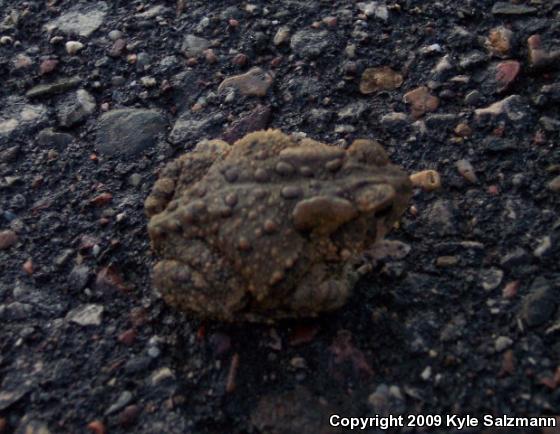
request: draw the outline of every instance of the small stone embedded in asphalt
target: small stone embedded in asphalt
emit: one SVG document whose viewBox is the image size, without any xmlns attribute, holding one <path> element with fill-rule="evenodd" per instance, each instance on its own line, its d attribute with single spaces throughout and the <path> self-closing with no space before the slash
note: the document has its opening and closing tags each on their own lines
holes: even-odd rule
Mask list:
<svg viewBox="0 0 560 434">
<path fill-rule="evenodd" d="M 167 126 L 167 120 L 161 113 L 155 110 L 137 109 L 117 109 L 105 113 L 98 119 L 97 128 L 97 133 L 95 142 L 97 150 L 108 155 L 122 155 L 131 156 L 142 152 L 154 146 L 156 142 L 157 137 L 165 131 Z"/>
<path fill-rule="evenodd" d="M 533 252 L 533 255 L 538 258 L 548 256 L 553 246 L 553 242 L 550 236 L 546 236 L 539 240 L 539 241 Z"/>
<path fill-rule="evenodd" d="M 492 8 L 492 13 L 495 15 L 520 15 L 533 14 L 538 10 L 536 8 L 522 4 L 517 4 L 509 2 L 497 1 Z"/>
<path fill-rule="evenodd" d="M 471 183 L 477 183 L 478 181 L 475 171 L 472 165 L 468 160 L 463 159 L 456 162 L 456 167 L 459 173 L 467 180 Z"/>
<path fill-rule="evenodd" d="M 403 79 L 402 75 L 389 67 L 385 66 L 384 67 L 374 68 L 368 68 L 363 72 L 360 83 L 360 92 L 364 94 L 370 94 L 385 90 L 394 90 L 401 86 Z"/>
<path fill-rule="evenodd" d="M 558 67 L 560 60 L 560 49 L 548 50 L 542 47 L 542 43 L 540 35 L 533 35 L 528 38 L 527 42 L 529 54 L 529 63 L 532 68 L 537 70 L 552 67 Z"/>
<path fill-rule="evenodd" d="M 521 121 L 527 117 L 527 107 L 523 99 L 520 95 L 511 95 L 501 100 L 496 102 L 485 108 L 475 109 L 475 116 L 479 119 L 483 118 L 487 116 L 494 118 L 503 114 L 512 121 L 516 122 Z"/>
<path fill-rule="evenodd" d="M 431 94 L 426 86 L 422 86 L 417 88 L 406 93 L 403 98 L 404 102 L 411 105 L 411 112 L 413 117 L 418 118 L 422 116 L 427 112 L 433 112 L 438 108 L 439 104 L 439 99 Z"/>
<path fill-rule="evenodd" d="M 270 72 L 266 72 L 258 67 L 256 67 L 243 74 L 226 78 L 218 87 L 218 93 L 228 88 L 233 88 L 243 95 L 250 96 L 265 96 L 275 77 Z"/>
<path fill-rule="evenodd" d="M 32 88 L 26 92 L 26 96 L 30 98 L 45 96 L 64 92 L 73 88 L 77 87 L 82 81 L 81 77 L 77 76 L 72 76 L 74 77 L 63 78 L 56 81 L 52 83 L 42 84 L 37 85 Z"/>
<path fill-rule="evenodd" d="M 210 42 L 206 39 L 191 34 L 187 34 L 184 38 L 183 43 L 181 49 L 186 57 L 196 57 L 199 55 L 210 46 Z"/>
<path fill-rule="evenodd" d="M 19 134 L 25 131 L 31 132 L 47 122 L 48 118 L 48 109 L 45 105 L 39 104 L 27 104 L 24 99 L 17 97 L 7 97 L 2 103 L 4 108 L 0 110 L 0 144 L 7 142 L 15 135 Z"/>
<path fill-rule="evenodd" d="M 60 125 L 64 127 L 71 127 L 84 121 L 95 111 L 96 105 L 95 98 L 88 92 L 84 89 L 80 89 L 62 100 L 57 106 L 57 115 Z"/>
<path fill-rule="evenodd" d="M 54 20 L 49 22 L 44 26 L 46 30 L 50 32 L 57 29 L 66 34 L 73 35 L 78 35 L 84 37 L 88 37 L 101 26 L 108 11 L 108 6 L 106 2 L 101 1 L 99 2 L 90 2 L 85 4 L 77 5 Z"/>
<path fill-rule="evenodd" d="M 277 31 L 273 39 L 273 41 L 274 45 L 279 46 L 283 44 L 288 42 L 290 38 L 290 28 L 285 26 L 281 26 Z"/>
<path fill-rule="evenodd" d="M 249 113 L 247 115 L 236 121 L 222 134 L 222 139 L 231 144 L 241 138 L 248 133 L 260 130 L 265 130 L 269 124 L 271 115 L 271 109 L 267 106 L 259 105 Z"/>
<path fill-rule="evenodd" d="M 439 172 L 432 170 L 426 170 L 418 172 L 411 174 L 410 179 L 414 187 L 419 187 L 427 191 L 431 191 L 439 189 L 441 186 L 441 178 Z"/>
<path fill-rule="evenodd" d="M 75 323 L 82 326 L 91 326 L 89 325 L 97 326 L 101 324 L 101 318 L 104 310 L 103 306 L 96 304 L 89 304 L 85 305 L 81 305 L 72 310 L 66 315 L 66 319 L 71 322 Z"/>
<path fill-rule="evenodd" d="M 47 147 L 63 148 L 72 142 L 74 138 L 71 134 L 67 133 L 58 132 L 51 128 L 45 128 L 39 132 L 36 138 L 38 144 L 42 146 Z"/>
<path fill-rule="evenodd" d="M 321 31 L 310 29 L 302 30 L 297 32 L 291 37 L 290 46 L 294 53 L 306 58 L 316 58 L 323 54 L 331 44 L 329 37 L 329 32 L 325 30 Z"/>
<path fill-rule="evenodd" d="M 67 41 L 65 45 L 66 50 L 68 54 L 73 55 L 77 54 L 79 52 L 84 48 L 84 44 L 78 41 Z"/>
<path fill-rule="evenodd" d="M 224 120 L 224 115 L 220 112 L 215 113 L 204 117 L 199 117 L 190 112 L 187 111 L 176 120 L 172 130 L 169 135 L 168 139 L 170 143 L 177 145 L 189 143 L 197 140 L 203 136 L 208 135 L 212 136 L 212 130 L 219 130 Z"/>
<path fill-rule="evenodd" d="M 15 232 L 11 230 L 3 230 L 1 231 L 0 232 L 0 250 L 5 250 L 17 243 L 18 239 L 18 238 Z"/>
<path fill-rule="evenodd" d="M 540 276 L 535 278 L 531 285 L 530 291 L 523 299 L 521 304 L 520 317 L 529 327 L 535 327 L 544 324 L 549 321 L 557 309 L 558 297 L 556 292 L 548 280 Z"/>
<path fill-rule="evenodd" d="M 558 176 L 557 176 L 550 181 L 548 182 L 547 187 L 550 191 L 557 193 L 560 192 L 560 175 Z"/>
<path fill-rule="evenodd" d="M 521 67 L 520 62 L 512 60 L 502 62 L 496 65 L 495 73 L 495 77 L 497 84 L 497 91 L 500 92 L 507 90 L 516 79 L 518 77 Z"/>
<path fill-rule="evenodd" d="M 490 30 L 488 38 L 486 40 L 485 45 L 489 52 L 493 55 L 499 57 L 504 58 L 508 57 L 512 49 L 513 32 L 509 29 L 503 26 L 499 26 Z"/>
<path fill-rule="evenodd" d="M 490 268 L 481 270 L 479 274 L 482 287 L 487 291 L 490 291 L 494 289 L 498 288 L 502 281 L 504 273 L 501 269 L 492 267 L 494 268 Z"/>
<path fill-rule="evenodd" d="M 42 75 L 47 74 L 53 72 L 56 68 L 60 62 L 56 59 L 46 59 L 41 62 L 40 67 L 40 74 Z"/>
<path fill-rule="evenodd" d="M 361 2 L 357 3 L 358 9 L 368 17 L 374 16 L 384 21 L 387 21 L 389 17 L 389 12 L 384 0 L 383 1 L 379 1 Z"/>
<path fill-rule="evenodd" d="M 78 291 L 82 290 L 86 287 L 89 280 L 91 276 L 91 269 L 87 265 L 81 264 L 73 267 L 68 276 L 68 283 L 73 290 Z"/>
<path fill-rule="evenodd" d="M 124 408 L 126 406 L 132 401 L 133 396 L 131 392 L 127 390 L 124 390 L 119 396 L 116 402 L 114 402 L 107 410 L 106 409 L 105 416 L 113 414 Z"/>
<path fill-rule="evenodd" d="M 511 338 L 504 336 L 499 336 L 495 341 L 495 349 L 497 352 L 501 352 L 505 350 L 510 347 L 513 343 L 513 341 Z"/>
</svg>

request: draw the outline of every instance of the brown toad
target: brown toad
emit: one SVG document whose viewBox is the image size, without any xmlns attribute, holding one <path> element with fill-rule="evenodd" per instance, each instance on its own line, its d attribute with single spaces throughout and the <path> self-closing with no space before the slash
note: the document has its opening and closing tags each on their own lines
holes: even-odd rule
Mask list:
<svg viewBox="0 0 560 434">
<path fill-rule="evenodd" d="M 202 142 L 193 152 L 185 154 L 165 167 L 145 203 L 146 212 L 150 219 L 148 228 L 153 248 L 162 259 L 154 266 L 153 281 L 168 303 L 200 317 L 231 321 L 272 321 L 279 318 L 312 316 L 341 307 L 347 299 L 357 278 L 355 267 L 358 257 L 389 231 L 406 207 L 411 194 L 411 184 L 406 174 L 388 161 L 387 155 L 378 143 L 370 140 L 355 140 L 347 150 L 308 139 L 297 139 L 275 130 L 250 133 L 232 145 L 220 141 Z"/>
</svg>

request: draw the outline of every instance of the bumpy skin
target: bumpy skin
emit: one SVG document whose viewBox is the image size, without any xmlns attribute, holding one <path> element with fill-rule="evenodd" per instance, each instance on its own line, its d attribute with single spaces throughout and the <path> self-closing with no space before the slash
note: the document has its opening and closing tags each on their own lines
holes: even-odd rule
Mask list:
<svg viewBox="0 0 560 434">
<path fill-rule="evenodd" d="M 307 139 L 297 140 L 276 130 L 250 133 L 232 146 L 220 141 L 206 142 L 169 164 L 162 172 L 145 204 L 146 213 L 150 219 L 148 227 L 153 248 L 162 259 L 155 266 L 153 275 L 154 283 L 169 304 L 203 318 L 231 321 L 271 321 L 282 318 L 312 316 L 341 307 L 347 299 L 356 280 L 355 265 L 360 254 L 382 238 L 404 211 L 411 194 L 411 185 L 407 175 L 397 167 L 390 164 L 384 151 L 378 143 L 368 140 L 357 140 L 346 150 Z"/>
</svg>

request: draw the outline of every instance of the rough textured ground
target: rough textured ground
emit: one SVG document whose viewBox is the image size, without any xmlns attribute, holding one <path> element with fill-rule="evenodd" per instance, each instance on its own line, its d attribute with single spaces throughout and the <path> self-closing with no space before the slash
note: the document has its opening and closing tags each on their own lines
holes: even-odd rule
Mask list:
<svg viewBox="0 0 560 434">
<path fill-rule="evenodd" d="M 323 417 L 334 411 L 350 415 L 401 414 L 539 415 L 560 413 L 559 293 L 560 173 L 560 1 L 497 2 L 485 0 L 427 2 L 410 0 L 368 2 L 340 1 L 130 1 L 99 2 L 0 0 L 0 433 L 329 433 Z M 161 168 L 204 138 L 236 139 L 248 131 L 270 126 L 343 147 L 359 137 L 379 139 L 395 162 L 411 172 L 434 168 L 441 174 L 442 188 L 431 192 L 417 191 L 398 229 L 389 236 L 407 245 L 380 262 L 358 283 L 351 301 L 339 311 L 316 320 L 284 322 L 271 326 L 200 323 L 167 308 L 150 286 L 150 270 L 156 258 L 150 254 L 143 203 Z"/>
</svg>

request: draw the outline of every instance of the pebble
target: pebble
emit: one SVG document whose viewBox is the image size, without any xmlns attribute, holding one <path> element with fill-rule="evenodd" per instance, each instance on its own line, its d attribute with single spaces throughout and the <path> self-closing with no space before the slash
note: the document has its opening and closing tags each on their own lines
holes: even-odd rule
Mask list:
<svg viewBox="0 0 560 434">
<path fill-rule="evenodd" d="M 274 79 L 272 74 L 263 70 L 258 67 L 256 67 L 243 74 L 226 78 L 218 87 L 218 92 L 228 88 L 234 88 L 243 95 L 250 96 L 265 96 Z"/>
<path fill-rule="evenodd" d="M 116 402 L 115 402 L 106 410 L 105 415 L 106 416 L 113 414 L 124 408 L 126 406 L 132 401 L 133 396 L 131 392 L 126 390 L 122 392 L 121 393 Z"/>
<path fill-rule="evenodd" d="M 114 58 L 118 57 L 122 55 L 126 47 L 126 40 L 122 39 L 119 39 L 115 40 L 108 53 L 109 56 Z"/>
<path fill-rule="evenodd" d="M 543 128 L 545 131 L 550 132 L 555 132 L 560 131 L 560 120 L 552 118 L 548 116 L 543 116 L 539 118 L 539 123 Z"/>
<path fill-rule="evenodd" d="M 432 370 L 431 366 L 427 366 L 422 372 L 419 376 L 423 379 L 421 380 L 427 381 L 430 379 L 432 374 Z"/>
<path fill-rule="evenodd" d="M 123 34 L 121 31 L 117 30 L 113 30 L 108 33 L 108 36 L 111 41 L 115 41 L 121 38 L 122 38 Z"/>
<path fill-rule="evenodd" d="M 64 92 L 76 87 L 81 84 L 82 80 L 79 76 L 73 76 L 75 77 L 64 78 L 52 83 L 40 84 L 35 86 L 26 92 L 26 96 L 30 98 L 45 96 Z"/>
<path fill-rule="evenodd" d="M 555 312 L 557 307 L 557 298 L 549 282 L 543 277 L 539 276 L 534 279 L 529 292 L 523 299 L 521 304 L 520 317 L 529 327 L 539 326 L 549 321 Z"/>
<path fill-rule="evenodd" d="M 495 117 L 504 114 L 512 121 L 516 122 L 520 121 L 526 117 L 527 110 L 525 105 L 521 96 L 517 95 L 511 95 L 501 100 L 496 102 L 485 108 L 475 109 L 475 116 L 478 118 L 482 118 L 486 116 Z"/>
<path fill-rule="evenodd" d="M 490 268 L 481 270 L 479 276 L 480 276 L 481 284 L 484 290 L 489 291 L 497 288 L 501 284 L 504 274 L 502 270 L 498 268 Z"/>
<path fill-rule="evenodd" d="M 76 34 L 83 37 L 88 37 L 99 28 L 102 24 L 108 11 L 108 6 L 106 2 L 101 1 L 99 2 L 93 2 L 89 4 L 80 4 L 73 7 L 72 9 L 45 25 L 45 30 L 50 32 L 56 29 L 66 34 Z"/>
<path fill-rule="evenodd" d="M 513 343 L 513 341 L 511 338 L 504 336 L 500 336 L 496 338 L 495 343 L 495 349 L 497 352 L 501 352 L 505 350 L 510 347 Z"/>
<path fill-rule="evenodd" d="M 403 79 L 402 75 L 389 67 L 383 66 L 384 67 L 372 68 L 368 68 L 363 72 L 359 86 L 361 94 L 370 94 L 385 90 L 394 90 L 401 86 Z"/>
<path fill-rule="evenodd" d="M 520 285 L 519 281 L 512 281 L 507 283 L 504 287 L 502 291 L 502 297 L 506 299 L 510 299 L 514 298 L 517 294 L 518 289 Z"/>
<path fill-rule="evenodd" d="M 288 42 L 290 38 L 290 28 L 286 26 L 281 26 L 277 31 L 273 39 L 273 42 L 275 46 L 279 46 Z"/>
<path fill-rule="evenodd" d="M 535 13 L 537 11 L 536 8 L 522 4 L 517 4 L 509 2 L 504 2 L 500 1 L 496 2 L 492 8 L 492 13 L 495 15 L 523 15 Z"/>
<path fill-rule="evenodd" d="M 157 82 L 155 78 L 150 76 L 145 76 L 141 78 L 140 81 L 143 86 L 147 88 L 151 88 L 156 86 Z"/>
<path fill-rule="evenodd" d="M 477 90 L 475 90 L 468 92 L 465 96 L 465 100 L 464 100 L 467 105 L 475 106 L 479 104 L 483 98 L 481 92 Z"/>
<path fill-rule="evenodd" d="M 79 89 L 74 93 L 65 98 L 57 104 L 57 116 L 61 126 L 68 127 L 79 124 L 86 120 L 96 109 L 96 102 L 94 97 L 84 89 Z"/>
<path fill-rule="evenodd" d="M 15 232 L 11 230 L 2 230 L 4 231 L 0 231 L 0 250 L 3 250 L 7 249 L 17 243 L 18 239 L 18 238 Z"/>
<path fill-rule="evenodd" d="M 546 236 L 539 240 L 539 241 L 533 252 L 533 255 L 538 258 L 540 258 L 548 254 L 550 251 L 552 247 L 552 240 L 550 236 Z"/>
<path fill-rule="evenodd" d="M 540 35 L 533 35 L 528 38 L 527 42 L 529 54 L 529 62 L 531 67 L 536 68 L 544 68 L 557 65 L 560 60 L 560 50 L 548 51 L 542 48 L 542 44 Z"/>
<path fill-rule="evenodd" d="M 447 256 L 439 256 L 436 260 L 436 266 L 444 268 L 447 267 L 451 267 L 457 265 L 459 262 L 459 258 L 456 256 L 449 256 L 445 255 Z"/>
<path fill-rule="evenodd" d="M 384 21 L 387 21 L 389 17 L 389 12 L 387 7 L 384 1 L 372 1 L 370 2 L 361 2 L 357 3 L 358 9 L 367 17 L 373 16 L 378 18 Z"/>
<path fill-rule="evenodd" d="M 13 62 L 15 70 L 16 69 L 23 69 L 28 67 L 32 65 L 33 63 L 32 59 L 28 56 L 20 53 L 16 57 Z"/>
<path fill-rule="evenodd" d="M 118 419 L 120 425 L 124 427 L 129 427 L 135 423 L 140 413 L 140 407 L 136 405 L 129 405 L 119 414 Z"/>
<path fill-rule="evenodd" d="M 478 182 L 478 180 L 472 165 L 468 160 L 463 159 L 456 162 L 455 164 L 458 171 L 465 179 L 474 184 Z"/>
<path fill-rule="evenodd" d="M 459 61 L 459 66 L 463 69 L 468 70 L 466 69 L 471 69 L 480 65 L 484 63 L 487 59 L 486 54 L 478 50 L 474 50 L 462 56 Z"/>
<path fill-rule="evenodd" d="M 210 42 L 206 39 L 191 34 L 187 34 L 184 38 L 181 50 L 187 58 L 193 57 L 197 57 L 199 55 L 210 46 Z"/>
<path fill-rule="evenodd" d="M 422 116 L 427 112 L 433 112 L 438 108 L 439 104 L 439 99 L 431 94 L 426 86 L 422 86 L 406 93 L 403 98 L 404 102 L 411 105 L 411 111 L 413 117 L 418 118 Z"/>
<path fill-rule="evenodd" d="M 136 155 L 155 145 L 157 136 L 165 131 L 167 126 L 167 120 L 158 110 L 134 109 L 127 109 L 112 110 L 102 114 L 97 123 L 97 133 L 95 142 L 97 150 L 108 155 Z"/>
<path fill-rule="evenodd" d="M 41 62 L 39 69 L 40 69 L 40 74 L 43 75 L 53 72 L 56 68 L 60 62 L 56 59 L 46 59 Z"/>
<path fill-rule="evenodd" d="M 455 127 L 454 132 L 457 136 L 464 137 L 464 138 L 469 137 L 472 135 L 472 130 L 468 124 L 464 123 L 460 123 Z"/>
<path fill-rule="evenodd" d="M 426 170 L 417 172 L 410 175 L 410 179 L 414 187 L 419 187 L 426 191 L 433 191 L 441 188 L 441 178 L 438 172 L 434 170 Z"/>
<path fill-rule="evenodd" d="M 244 116 L 235 122 L 223 132 L 222 139 L 231 144 L 247 134 L 254 131 L 265 130 L 269 124 L 271 116 L 271 109 L 267 106 L 259 105 L 245 116 Z"/>
<path fill-rule="evenodd" d="M 156 386 L 166 380 L 171 379 L 175 379 L 175 375 L 171 369 L 167 367 L 163 367 L 153 372 L 150 378 L 150 383 L 151 381 L 152 386 Z"/>
<path fill-rule="evenodd" d="M 509 61 L 500 62 L 495 69 L 495 79 L 497 83 L 497 91 L 502 92 L 508 89 L 518 76 L 521 69 L 521 64 L 517 61 L 511 60 Z"/>
<path fill-rule="evenodd" d="M 94 434 L 106 434 L 106 428 L 102 421 L 96 420 L 94 420 L 87 425 L 87 429 L 91 431 Z"/>
<path fill-rule="evenodd" d="M 560 175 L 553 178 L 549 183 L 548 181 L 547 188 L 551 191 L 556 193 L 560 192 Z"/>
<path fill-rule="evenodd" d="M 171 143 L 176 145 L 201 138 L 203 136 L 208 132 L 224 122 L 224 116 L 222 113 L 218 112 L 212 115 L 204 117 L 201 119 L 193 117 L 192 113 L 186 112 L 177 119 L 168 137 L 168 139 Z"/>
<path fill-rule="evenodd" d="M 87 304 L 85 305 L 81 305 L 77 307 L 72 310 L 66 315 L 66 319 L 71 322 L 75 323 L 82 326 L 87 326 L 91 325 L 98 326 L 101 324 L 101 318 L 104 310 L 103 306 L 96 304 Z"/>
<path fill-rule="evenodd" d="M 311 29 L 301 30 L 297 32 L 291 37 L 290 46 L 294 53 L 307 58 L 318 58 L 331 44 L 329 37 L 329 32 L 325 30 L 321 31 L 317 31 Z"/>
<path fill-rule="evenodd" d="M 65 45 L 66 50 L 68 54 L 72 55 L 76 54 L 84 48 L 84 44 L 78 41 L 67 41 Z"/>
<path fill-rule="evenodd" d="M 501 58 L 505 58 L 509 56 L 511 51 L 512 47 L 513 32 L 509 29 L 503 26 L 499 26 L 490 30 L 488 38 L 486 40 L 485 45 L 488 50 L 490 54 Z"/>
</svg>

